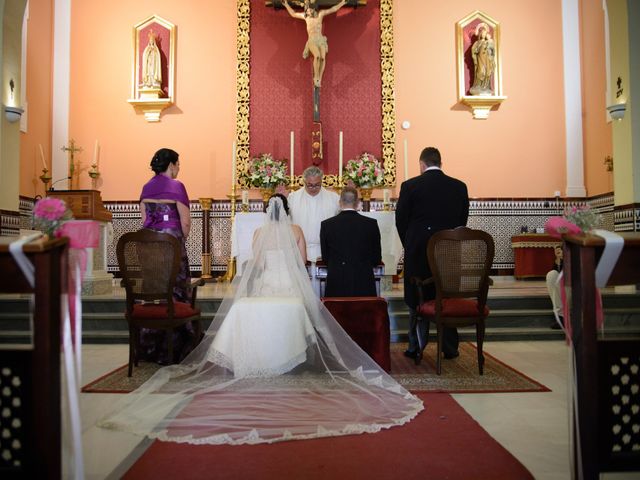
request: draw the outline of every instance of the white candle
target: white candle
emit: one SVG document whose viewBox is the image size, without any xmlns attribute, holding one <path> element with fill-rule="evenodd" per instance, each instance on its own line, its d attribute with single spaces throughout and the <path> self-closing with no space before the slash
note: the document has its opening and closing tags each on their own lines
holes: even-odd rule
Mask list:
<svg viewBox="0 0 640 480">
<path fill-rule="evenodd" d="M 98 160 L 99 148 L 99 144 L 97 139 L 95 142 L 94 150 L 93 161 L 92 165 L 98 165 Z"/>
<path fill-rule="evenodd" d="M 339 131 L 339 163 L 338 168 L 339 186 L 342 186 L 342 178 L 343 156 L 343 131 Z"/>
<path fill-rule="evenodd" d="M 236 143 L 234 140 L 232 147 L 232 183 L 232 189 L 236 182 Z"/>
<path fill-rule="evenodd" d="M 43 149 L 41 144 L 39 144 L 39 150 L 42 163 L 45 170 L 48 169 L 45 159 Z"/>
<path fill-rule="evenodd" d="M 244 205 L 248 205 L 249 201 L 249 192 L 246 190 L 242 190 L 242 204 Z"/>
<path fill-rule="evenodd" d="M 383 194 L 383 202 L 386 204 L 390 203 L 390 190 L 388 189 L 384 189 Z"/>
<path fill-rule="evenodd" d="M 406 138 L 404 140 L 404 180 L 406 181 L 408 178 L 408 142 Z"/>
<path fill-rule="evenodd" d="M 295 178 L 294 171 L 294 131 L 290 131 L 290 175 L 291 179 L 290 180 L 292 186 L 294 183 Z"/>
</svg>

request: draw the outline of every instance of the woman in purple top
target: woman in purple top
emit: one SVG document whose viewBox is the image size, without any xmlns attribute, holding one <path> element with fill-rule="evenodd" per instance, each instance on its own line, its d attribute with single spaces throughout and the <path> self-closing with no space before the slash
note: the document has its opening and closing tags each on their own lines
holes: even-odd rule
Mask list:
<svg viewBox="0 0 640 480">
<path fill-rule="evenodd" d="M 179 154 L 171 149 L 163 148 L 155 153 L 149 165 L 156 175 L 144 185 L 140 198 L 140 209 L 144 228 L 173 235 L 181 241 L 182 259 L 174 294 L 175 301 L 188 303 L 190 299 L 190 292 L 187 287 L 190 279 L 188 258 L 185 243 L 190 231 L 190 220 L 189 199 L 184 185 L 176 179 L 180 169 Z M 165 331 L 141 328 L 140 340 L 142 348 L 141 359 L 165 364 L 181 361 L 193 348 L 195 331 L 190 323 L 174 331 L 174 359 L 169 359 L 166 347 Z"/>
</svg>

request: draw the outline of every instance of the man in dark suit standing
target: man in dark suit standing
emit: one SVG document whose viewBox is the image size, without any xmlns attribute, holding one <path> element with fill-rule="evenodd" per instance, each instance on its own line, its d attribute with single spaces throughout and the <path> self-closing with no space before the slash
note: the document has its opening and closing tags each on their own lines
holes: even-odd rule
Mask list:
<svg viewBox="0 0 640 480">
<path fill-rule="evenodd" d="M 358 203 L 358 194 L 356 189 L 351 187 L 344 187 L 341 193 L 339 202 L 341 210 L 339 214 L 321 222 L 320 237 L 322 259 L 327 265 L 327 277 L 325 293 L 326 297 L 341 296 L 377 296 L 373 268 L 381 263 L 381 238 L 377 221 L 359 214 L 356 210 Z"/>
<path fill-rule="evenodd" d="M 436 148 L 428 147 L 421 152 L 420 159 L 421 174 L 402 183 L 399 197 L 396 208 L 396 226 L 404 248 L 404 299 L 409 309 L 412 326 L 409 330 L 409 348 L 404 354 L 411 358 L 416 358 L 427 343 L 429 326 L 416 321 L 416 309 L 419 300 L 416 286 L 411 283 L 411 278 L 415 276 L 425 279 L 431 276 L 427 258 L 427 244 L 432 235 L 441 230 L 450 229 L 460 226 L 466 226 L 469 208 L 467 186 L 461 181 L 445 175 L 441 168 L 441 154 Z M 443 335 L 443 352 L 446 359 L 458 357 L 458 331 L 454 328 L 445 328 Z M 426 288 L 424 294 L 426 299 L 435 299 L 435 288 Z"/>
</svg>

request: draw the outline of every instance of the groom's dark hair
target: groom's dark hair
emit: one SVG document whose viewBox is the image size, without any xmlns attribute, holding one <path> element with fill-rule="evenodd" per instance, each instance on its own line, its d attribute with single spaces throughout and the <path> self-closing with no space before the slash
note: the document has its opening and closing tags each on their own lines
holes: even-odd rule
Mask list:
<svg viewBox="0 0 640 480">
<path fill-rule="evenodd" d="M 276 197 L 281 199 L 283 205 L 284 211 L 285 211 L 287 215 L 289 215 L 289 211 L 288 202 L 287 198 L 282 194 L 278 193 L 274 193 L 276 194 L 271 195 L 270 199 Z M 268 201 L 264 208 L 265 213 L 268 205 Z"/>
<path fill-rule="evenodd" d="M 434 147 L 428 147 L 423 149 L 420 155 L 420 162 L 422 162 L 428 167 L 434 166 L 441 167 L 441 155 L 438 149 Z"/>
</svg>

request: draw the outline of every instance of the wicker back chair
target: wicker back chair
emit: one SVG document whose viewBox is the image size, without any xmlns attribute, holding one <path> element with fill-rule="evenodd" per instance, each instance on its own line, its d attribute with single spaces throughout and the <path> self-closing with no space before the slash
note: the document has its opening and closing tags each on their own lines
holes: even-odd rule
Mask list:
<svg viewBox="0 0 640 480">
<path fill-rule="evenodd" d="M 140 346 L 140 328 L 161 329 L 167 332 L 169 359 L 173 359 L 172 330 L 191 321 L 195 327 L 196 341 L 200 341 L 202 330 L 199 309 L 195 308 L 196 286 L 205 283 L 200 279 L 194 279 L 191 283 L 192 295 L 190 304 L 173 300 L 173 292 L 180 266 L 181 256 L 181 245 L 178 239 L 169 234 L 144 229 L 139 231 L 124 234 L 117 243 L 117 257 L 120 271 L 123 277 L 122 283 L 126 291 L 126 310 L 125 315 L 129 325 L 129 353 L 128 376 L 132 375 L 133 365 L 138 365 L 138 354 Z"/>
<path fill-rule="evenodd" d="M 437 373 L 441 375 L 441 358 L 443 334 L 443 327 L 459 327 L 475 325 L 478 355 L 479 373 L 483 374 L 484 357 L 482 351 L 485 328 L 485 320 L 490 313 L 486 304 L 488 288 L 491 283 L 489 275 L 494 256 L 495 248 L 493 238 L 488 233 L 463 227 L 459 227 L 455 229 L 440 231 L 432 236 L 427 247 L 427 255 L 432 277 L 428 279 L 415 279 L 420 297 L 417 313 L 419 317 L 436 324 L 438 344 L 437 349 Z M 424 300 L 423 295 L 423 286 L 431 283 L 435 284 L 436 296 L 435 300 Z"/>
</svg>

